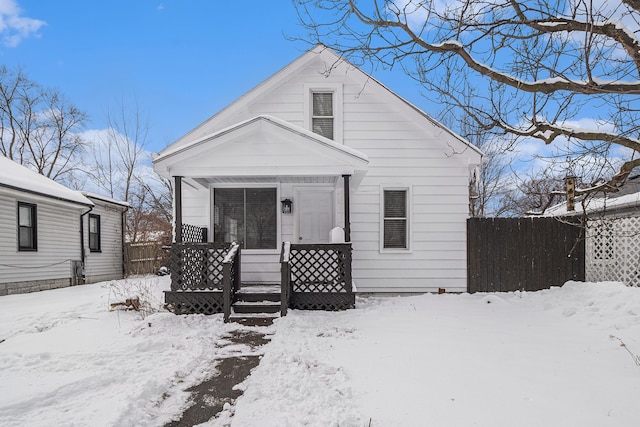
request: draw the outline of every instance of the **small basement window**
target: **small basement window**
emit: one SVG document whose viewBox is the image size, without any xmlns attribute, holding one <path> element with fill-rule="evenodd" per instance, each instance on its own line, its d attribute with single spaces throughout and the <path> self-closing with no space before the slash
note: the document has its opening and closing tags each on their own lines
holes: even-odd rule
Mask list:
<svg viewBox="0 0 640 427">
<path fill-rule="evenodd" d="M 383 208 L 382 229 L 383 240 L 382 245 L 383 249 L 409 249 L 409 238 L 408 189 L 383 189 Z"/>
<path fill-rule="evenodd" d="M 34 204 L 22 202 L 18 202 L 18 210 L 17 214 L 18 224 L 18 251 L 37 251 L 37 212 L 36 205 Z"/>
<path fill-rule="evenodd" d="M 95 214 L 89 214 L 89 248 L 91 252 L 101 252 L 101 231 L 100 216 Z"/>
</svg>

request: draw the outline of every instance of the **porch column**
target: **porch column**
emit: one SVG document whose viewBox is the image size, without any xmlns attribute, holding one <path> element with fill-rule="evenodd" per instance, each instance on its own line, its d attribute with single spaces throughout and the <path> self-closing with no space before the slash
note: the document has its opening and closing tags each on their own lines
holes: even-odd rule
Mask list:
<svg viewBox="0 0 640 427">
<path fill-rule="evenodd" d="M 350 175 L 342 175 L 344 184 L 344 226 L 345 242 L 351 242 L 350 233 Z"/>
<path fill-rule="evenodd" d="M 182 176 L 175 176 L 174 178 L 175 182 L 174 187 L 174 194 L 175 216 L 175 243 L 182 243 Z"/>
</svg>

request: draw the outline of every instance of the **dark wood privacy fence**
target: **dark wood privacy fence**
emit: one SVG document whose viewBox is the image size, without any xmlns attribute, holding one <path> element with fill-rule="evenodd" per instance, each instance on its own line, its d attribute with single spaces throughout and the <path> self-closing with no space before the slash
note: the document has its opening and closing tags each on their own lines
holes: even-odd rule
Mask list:
<svg viewBox="0 0 640 427">
<path fill-rule="evenodd" d="M 568 280 L 585 280 L 585 245 L 581 227 L 555 218 L 471 218 L 467 220 L 468 268 L 468 292 L 502 292 L 519 290 L 534 291 L 562 285 Z"/>
</svg>

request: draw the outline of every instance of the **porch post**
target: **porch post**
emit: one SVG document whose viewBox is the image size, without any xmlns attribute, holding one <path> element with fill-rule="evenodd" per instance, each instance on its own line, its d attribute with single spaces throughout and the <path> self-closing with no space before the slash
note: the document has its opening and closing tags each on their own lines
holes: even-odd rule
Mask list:
<svg viewBox="0 0 640 427">
<path fill-rule="evenodd" d="M 349 185 L 350 179 L 350 175 L 342 175 L 344 184 L 344 226 L 345 242 L 351 242 L 350 233 L 350 183 Z"/>
<path fill-rule="evenodd" d="M 182 243 L 182 176 L 175 176 L 174 194 L 175 214 L 175 243 Z"/>
</svg>

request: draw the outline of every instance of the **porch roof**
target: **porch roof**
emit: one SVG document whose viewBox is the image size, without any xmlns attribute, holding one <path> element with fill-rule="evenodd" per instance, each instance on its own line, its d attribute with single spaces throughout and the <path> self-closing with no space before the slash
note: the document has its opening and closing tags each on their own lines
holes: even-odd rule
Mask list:
<svg viewBox="0 0 640 427">
<path fill-rule="evenodd" d="M 154 159 L 155 170 L 164 177 L 180 176 L 190 178 L 202 185 L 217 182 L 270 181 L 279 182 L 309 180 L 321 182 L 335 182 L 336 178 L 342 175 L 351 175 L 355 185 L 359 183 L 366 173 L 368 166 L 368 157 L 356 150 L 328 139 L 295 125 L 271 116 L 257 116 L 172 150 L 164 152 Z"/>
</svg>

